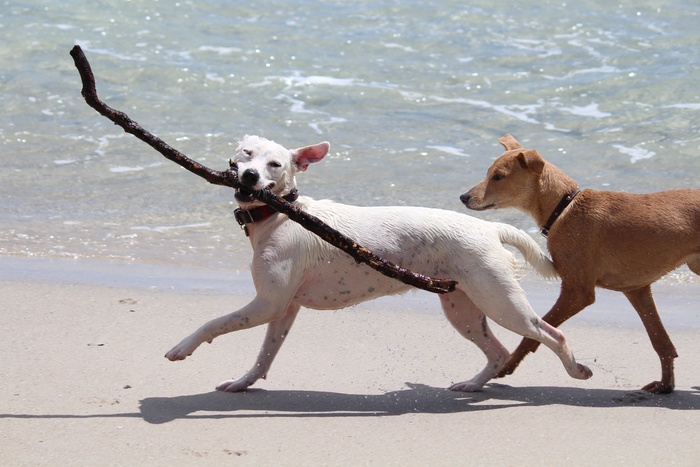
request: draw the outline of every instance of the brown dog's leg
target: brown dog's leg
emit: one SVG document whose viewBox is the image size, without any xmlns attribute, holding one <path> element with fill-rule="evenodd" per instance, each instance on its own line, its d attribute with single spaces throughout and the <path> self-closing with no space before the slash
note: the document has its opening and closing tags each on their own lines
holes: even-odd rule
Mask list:
<svg viewBox="0 0 700 467">
<path fill-rule="evenodd" d="M 662 371 L 661 381 L 654 381 L 643 387 L 643 390 L 653 393 L 669 393 L 673 392 L 675 384 L 674 379 L 674 370 L 673 365 L 674 359 L 678 356 L 675 348 L 661 321 L 652 295 L 650 286 L 646 286 L 636 290 L 625 292 L 625 295 L 638 313 L 644 325 L 653 347 L 660 359 Z"/>
<path fill-rule="evenodd" d="M 595 301 L 595 291 L 594 287 L 588 287 L 582 288 L 579 284 L 575 287 L 565 286 L 563 283 L 560 295 L 552 309 L 541 318 L 546 322 L 554 327 L 558 327 L 564 322 L 578 313 Z M 524 338 L 512 353 L 507 361 L 496 376 L 496 378 L 504 377 L 513 373 L 518 366 L 528 353 L 536 351 L 540 343 L 532 339 Z"/>
</svg>

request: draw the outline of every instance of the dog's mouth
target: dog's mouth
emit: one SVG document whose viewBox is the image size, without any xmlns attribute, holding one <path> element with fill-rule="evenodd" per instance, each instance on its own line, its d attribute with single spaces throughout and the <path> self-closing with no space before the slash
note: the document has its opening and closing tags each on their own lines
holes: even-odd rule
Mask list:
<svg viewBox="0 0 700 467">
<path fill-rule="evenodd" d="M 489 203 L 481 205 L 474 203 L 473 199 L 465 198 L 460 199 L 464 205 L 469 209 L 476 211 L 483 211 L 493 209 L 497 209 L 498 207 L 496 202 Z"/>
<path fill-rule="evenodd" d="M 242 204 L 246 204 L 251 203 L 257 201 L 253 193 L 259 190 L 253 190 L 242 186 L 235 190 L 234 196 L 237 202 Z M 262 190 L 272 191 L 276 185 L 276 182 L 272 182 L 266 187 Z"/>
<path fill-rule="evenodd" d="M 236 190 L 234 196 L 236 200 L 240 203 L 252 203 L 255 199 L 252 191 L 246 188 L 242 187 Z"/>
<path fill-rule="evenodd" d="M 496 203 L 486 204 L 488 205 L 477 206 L 473 206 L 469 204 L 465 203 L 466 207 L 475 211 L 483 211 L 493 209 L 497 208 L 496 207 Z"/>
</svg>

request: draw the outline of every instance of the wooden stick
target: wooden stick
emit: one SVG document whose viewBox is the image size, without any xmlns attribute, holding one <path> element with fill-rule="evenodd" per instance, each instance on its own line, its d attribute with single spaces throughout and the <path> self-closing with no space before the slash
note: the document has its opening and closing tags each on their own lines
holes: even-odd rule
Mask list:
<svg viewBox="0 0 700 467">
<path fill-rule="evenodd" d="M 254 197 L 287 216 L 324 240 L 350 255 L 359 263 L 364 263 L 385 275 L 412 286 L 436 293 L 447 293 L 455 290 L 456 282 L 445 279 L 434 279 L 408 270 L 383 259 L 317 218 L 305 212 L 268 190 L 252 191 Z M 111 108 L 101 101 L 97 95 L 94 76 L 91 67 L 80 46 L 75 45 L 70 52 L 82 81 L 82 95 L 89 106 L 127 132 L 148 144 L 165 157 L 213 184 L 238 188 L 246 188 L 239 182 L 237 173 L 231 167 L 224 171 L 218 171 L 207 168 L 173 148 L 129 118 L 125 113 Z"/>
</svg>

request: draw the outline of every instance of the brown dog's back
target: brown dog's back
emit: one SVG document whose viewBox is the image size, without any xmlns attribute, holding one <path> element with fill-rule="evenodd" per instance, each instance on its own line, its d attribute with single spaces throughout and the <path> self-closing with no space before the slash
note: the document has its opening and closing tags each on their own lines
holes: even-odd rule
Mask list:
<svg viewBox="0 0 700 467">
<path fill-rule="evenodd" d="M 622 291 L 652 283 L 667 273 L 688 262 L 692 269 L 700 253 L 700 190 L 684 189 L 645 194 L 635 194 L 605 191 L 584 190 L 576 196 L 575 201 L 550 230 L 548 245 L 556 268 L 562 276 L 588 271 L 596 271 L 595 284 L 602 287 Z"/>
</svg>

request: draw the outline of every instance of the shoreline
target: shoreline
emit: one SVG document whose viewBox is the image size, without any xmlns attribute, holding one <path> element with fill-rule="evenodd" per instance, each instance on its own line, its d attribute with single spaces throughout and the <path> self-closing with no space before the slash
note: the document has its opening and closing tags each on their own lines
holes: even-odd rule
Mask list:
<svg viewBox="0 0 700 467">
<path fill-rule="evenodd" d="M 60 283 L 78 285 L 146 289 L 155 291 L 184 293 L 193 292 L 217 295 L 235 295 L 252 299 L 255 293 L 248 262 L 241 260 L 227 268 L 218 269 L 146 262 L 133 262 L 98 259 L 35 258 L 11 256 L 0 256 L 0 281 L 18 281 L 34 283 Z M 665 325 L 668 329 L 700 330 L 700 284 L 659 281 L 652 285 L 655 301 Z M 638 317 L 622 293 L 597 288 L 595 303 L 571 319 L 590 325 L 605 325 L 634 326 L 641 325 Z M 554 303 L 559 293 L 559 280 L 544 280 L 528 267 L 521 282 L 536 312 L 542 317 Z M 421 290 L 414 290 L 402 295 L 384 297 L 357 306 L 366 306 L 370 303 L 378 303 L 388 310 L 395 309 L 441 313 L 431 293 Z"/>
<path fill-rule="evenodd" d="M 108 273 L 130 280 L 103 285 L 104 276 L 92 271 L 91 284 L 74 280 L 87 271 L 81 263 L 44 265 L 41 275 L 25 264 L 24 272 L 11 279 L 5 267 L 0 275 L 1 303 L 5 319 L 0 331 L 3 376 L 0 380 L 0 459 L 15 465 L 124 465 L 136 463 L 202 465 L 226 461 L 244 465 L 504 465 L 611 465 L 694 464 L 700 454 L 697 427 L 700 417 L 700 343 L 697 338 L 699 322 L 696 299 L 700 293 L 694 286 L 664 286 L 655 292 L 660 311 L 680 356 L 676 361 L 676 393 L 652 396 L 638 389 L 659 376 L 659 362 L 638 319 L 621 294 L 599 294 L 597 303 L 562 326 L 578 360 L 592 368 L 594 376 L 585 382 L 569 378 L 554 354 L 543 348 L 528 357 L 513 375 L 493 381 L 481 393 L 456 393 L 444 389 L 453 382 L 473 376 L 485 362 L 480 350 L 457 334 L 445 320 L 434 297 L 424 291 L 372 301 L 339 311 L 302 310 L 268 377 L 243 394 L 223 394 L 212 390 L 221 380 L 242 375 L 254 361 L 265 333 L 262 327 L 223 336 L 200 348 L 184 362 L 168 362 L 163 356 L 168 349 L 207 320 L 238 308 L 248 302 L 254 293 L 248 271 L 237 276 L 228 271 L 181 271 L 168 267 L 122 265 Z M 557 297 L 559 284 L 528 276 L 523 282 L 534 308 L 542 315 Z M 494 324 L 492 330 L 512 350 L 520 338 Z M 0 257 L 0 267 L 10 263 Z"/>
</svg>

